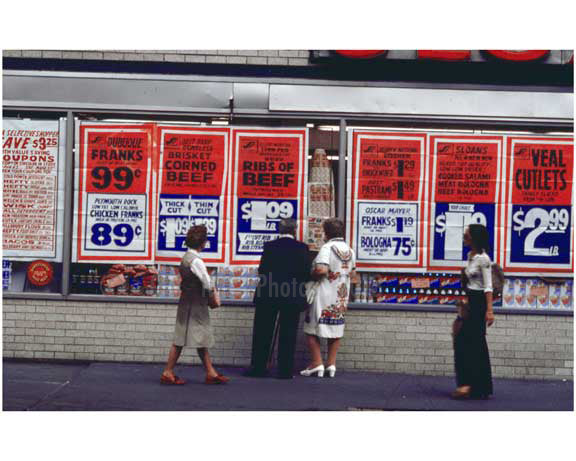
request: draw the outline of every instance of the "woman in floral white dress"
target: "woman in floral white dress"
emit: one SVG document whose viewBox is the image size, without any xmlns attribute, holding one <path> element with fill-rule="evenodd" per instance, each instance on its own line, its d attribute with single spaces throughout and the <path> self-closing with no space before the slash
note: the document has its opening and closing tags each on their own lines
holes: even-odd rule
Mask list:
<svg viewBox="0 0 576 461">
<path fill-rule="evenodd" d="M 317 281 L 315 298 L 306 316 L 303 330 L 306 335 L 307 343 L 311 356 L 311 361 L 308 367 L 300 373 L 304 376 L 310 376 L 316 374 L 321 378 L 327 370 L 330 377 L 334 377 L 336 369 L 335 365 L 337 352 L 340 345 L 340 339 L 343 335 L 350 288 L 350 278 L 354 275 L 355 265 L 355 256 L 353 251 L 344 240 L 344 223 L 337 219 L 328 219 L 323 224 L 326 243 L 323 245 L 313 263 L 313 279 Z M 327 365 L 325 369 L 322 358 L 319 338 L 327 338 L 328 346 Z"/>
</svg>

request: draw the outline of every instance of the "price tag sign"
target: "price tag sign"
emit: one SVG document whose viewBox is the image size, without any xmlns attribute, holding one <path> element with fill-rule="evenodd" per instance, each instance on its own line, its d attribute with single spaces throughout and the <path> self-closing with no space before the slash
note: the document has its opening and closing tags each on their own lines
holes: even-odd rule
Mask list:
<svg viewBox="0 0 576 461">
<path fill-rule="evenodd" d="M 430 214 L 431 218 L 430 246 L 432 250 L 429 266 L 429 270 L 459 270 L 467 259 L 469 250 L 463 243 L 464 230 L 471 224 L 482 224 L 487 228 L 490 239 L 490 250 L 489 255 L 492 261 L 498 261 L 500 242 L 500 228 L 497 224 L 500 207 L 500 187 L 503 141 L 503 137 L 483 136 L 434 135 L 429 137 L 432 163 L 430 182 L 431 186 Z"/>
<path fill-rule="evenodd" d="M 505 261 L 505 271 L 540 273 L 544 274 L 557 273 L 561 274 L 573 271 L 573 224 L 572 219 L 573 169 L 573 140 L 565 138 L 549 138 L 515 137 L 508 140 L 508 153 L 507 162 L 509 174 L 507 185 L 506 234 L 507 250 Z"/>
<path fill-rule="evenodd" d="M 231 264 L 257 264 L 260 260 L 264 242 L 278 238 L 280 220 L 284 218 L 295 218 L 298 224 L 297 238 L 304 241 L 304 211 L 306 204 L 307 178 L 307 129 L 286 130 L 282 129 L 233 129 L 233 202 Z"/>
<path fill-rule="evenodd" d="M 226 194 L 228 172 L 230 128 L 190 127 L 160 125 L 158 129 L 158 137 L 160 145 L 159 172 L 160 193 L 158 205 L 158 218 L 156 260 L 166 262 L 179 262 L 187 248 L 185 241 L 188 230 L 195 225 L 205 225 L 207 229 L 208 241 L 201 255 L 204 261 L 212 266 L 223 264 L 225 260 L 226 234 L 224 230 L 225 214 L 228 209 L 228 194 Z"/>
<path fill-rule="evenodd" d="M 418 204 L 404 203 L 358 202 L 358 217 L 357 228 L 358 242 L 356 247 L 357 258 L 366 261 L 373 261 L 394 263 L 395 262 L 417 262 L 418 254 L 416 243 L 418 239 Z"/>
<path fill-rule="evenodd" d="M 85 232 L 84 249 L 96 251 L 103 248 L 110 252 L 145 252 L 145 240 L 140 238 L 143 234 L 146 224 L 146 195 L 124 195 L 112 196 L 101 194 L 88 194 L 86 207 L 89 212 L 86 217 L 85 224 Z"/>
<path fill-rule="evenodd" d="M 159 205 L 158 254 L 171 254 L 175 252 L 181 256 L 188 248 L 184 242 L 189 228 L 196 225 L 204 225 L 207 229 L 208 242 L 202 253 L 205 260 L 219 253 L 220 240 L 221 202 L 219 197 L 194 195 L 160 194 Z M 179 258 L 157 258 L 161 260 L 175 261 Z"/>
<path fill-rule="evenodd" d="M 459 265 L 468 258 L 469 248 L 464 246 L 463 237 L 465 229 L 471 224 L 481 224 L 490 229 L 495 229 L 495 204 L 490 204 L 434 203 L 433 208 L 434 223 L 432 260 L 438 264 Z M 490 238 L 491 249 L 489 255 L 492 261 L 494 256 L 494 237 L 493 232 Z"/>
<path fill-rule="evenodd" d="M 281 219 L 291 218 L 298 219 L 298 200 L 278 200 L 250 199 L 240 198 L 238 201 L 240 212 L 238 219 L 236 242 L 235 242 L 237 254 L 242 256 L 259 255 L 261 254 L 265 242 L 275 239 L 279 233 L 279 224 Z"/>
<path fill-rule="evenodd" d="M 427 191 L 425 185 L 425 162 L 426 134 L 414 134 L 353 130 L 349 140 L 347 195 L 347 227 L 348 237 L 357 256 L 357 267 L 374 271 L 388 271 L 392 268 L 400 267 L 404 270 L 421 270 L 424 265 L 423 233 L 425 228 L 425 209 L 422 205 Z"/>
<path fill-rule="evenodd" d="M 82 122 L 78 128 L 76 152 L 76 195 L 73 257 L 75 262 L 85 261 L 102 262 L 121 262 L 130 261 L 144 263 L 152 261 L 152 214 L 154 199 L 152 191 L 152 125 L 110 125 Z"/>
</svg>

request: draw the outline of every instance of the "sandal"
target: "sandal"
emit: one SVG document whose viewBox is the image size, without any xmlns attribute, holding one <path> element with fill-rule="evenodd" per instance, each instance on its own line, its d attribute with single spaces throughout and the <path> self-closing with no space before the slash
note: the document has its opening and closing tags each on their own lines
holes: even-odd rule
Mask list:
<svg viewBox="0 0 576 461">
<path fill-rule="evenodd" d="M 456 400 L 460 400 L 469 399 L 470 397 L 470 391 L 461 391 L 457 390 L 451 393 L 451 398 Z"/>
<path fill-rule="evenodd" d="M 205 380 L 205 384 L 224 384 L 226 383 L 231 379 L 223 375 L 218 374 L 217 376 L 213 377 L 209 377 L 207 376 Z"/>
<path fill-rule="evenodd" d="M 173 385 L 182 385 L 186 383 L 186 381 L 182 379 L 175 375 L 169 376 L 165 375 L 161 375 L 160 383 L 162 384 Z"/>
</svg>

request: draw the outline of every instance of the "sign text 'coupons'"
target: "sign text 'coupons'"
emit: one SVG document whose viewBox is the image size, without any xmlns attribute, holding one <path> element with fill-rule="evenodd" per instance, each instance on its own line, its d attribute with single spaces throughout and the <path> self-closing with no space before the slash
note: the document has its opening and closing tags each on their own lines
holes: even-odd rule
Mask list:
<svg viewBox="0 0 576 461">
<path fill-rule="evenodd" d="M 3 177 L 3 214 L 2 227 L 4 256 L 12 259 L 29 260 L 41 258 L 52 261 L 62 261 L 62 256 L 64 185 L 64 122 L 54 121 L 4 120 L 2 141 L 3 145 L 2 171 Z"/>
<path fill-rule="evenodd" d="M 487 227 L 490 238 L 490 250 L 489 255 L 492 261 L 498 253 L 501 227 L 499 223 L 501 166 L 503 143 L 502 137 L 445 135 L 431 135 L 429 145 L 431 157 L 430 182 L 431 195 L 430 206 L 430 260 L 428 266 L 430 270 L 460 270 L 467 258 L 469 249 L 464 246 L 463 237 L 466 227 L 471 224 L 481 224 Z"/>
<path fill-rule="evenodd" d="M 160 153 L 159 161 L 160 175 L 156 261 L 179 262 L 187 247 L 185 242 L 188 229 L 195 225 L 205 225 L 207 229 L 208 239 L 202 254 L 204 261 L 213 265 L 225 262 L 226 240 L 225 226 L 228 203 L 226 191 L 227 185 L 229 153 L 228 149 L 230 132 L 229 128 L 200 128 L 159 126 L 158 136 Z"/>
<path fill-rule="evenodd" d="M 508 171 L 506 187 L 505 256 L 505 270 L 512 272 L 567 273 L 573 271 L 573 231 L 572 204 L 573 182 L 573 140 L 568 138 L 509 137 L 507 148 L 507 165 Z"/>
<path fill-rule="evenodd" d="M 74 228 L 75 240 L 73 247 L 74 261 L 92 261 L 119 262 L 130 261 L 144 263 L 151 262 L 153 257 L 153 213 L 156 192 L 152 182 L 153 166 L 153 125 L 109 125 L 93 123 L 80 123 L 77 136 L 75 224 Z"/>
<path fill-rule="evenodd" d="M 425 199 L 425 160 L 426 134 L 353 131 L 349 142 L 347 223 L 349 240 L 356 253 L 358 268 L 384 271 L 391 267 L 400 267 L 404 270 L 422 270 L 424 262 L 423 235 L 426 209 L 422 206 Z"/>
<path fill-rule="evenodd" d="M 295 218 L 298 222 L 297 239 L 304 240 L 304 213 L 306 202 L 307 166 L 307 129 L 234 129 L 233 134 L 233 214 L 231 228 L 231 263 L 236 264 L 255 264 L 259 262 L 264 243 L 277 238 L 279 234 L 278 228 L 281 218 Z"/>
</svg>

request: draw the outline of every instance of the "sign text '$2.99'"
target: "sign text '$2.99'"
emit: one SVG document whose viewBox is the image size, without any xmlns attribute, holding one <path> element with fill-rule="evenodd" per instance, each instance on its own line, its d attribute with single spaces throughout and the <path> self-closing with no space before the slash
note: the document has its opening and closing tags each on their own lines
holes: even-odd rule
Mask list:
<svg viewBox="0 0 576 461">
<path fill-rule="evenodd" d="M 520 233 L 523 229 L 532 229 L 525 238 L 524 243 L 524 254 L 528 256 L 558 256 L 559 252 L 559 247 L 555 245 L 546 248 L 536 247 L 536 239 L 543 234 L 564 234 L 569 227 L 570 217 L 568 210 L 555 208 L 548 211 L 541 208 L 531 208 L 526 214 L 522 209 L 515 212 L 513 216 L 513 230 Z M 538 225 L 535 224 L 539 221 Z"/>
</svg>

